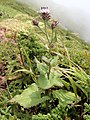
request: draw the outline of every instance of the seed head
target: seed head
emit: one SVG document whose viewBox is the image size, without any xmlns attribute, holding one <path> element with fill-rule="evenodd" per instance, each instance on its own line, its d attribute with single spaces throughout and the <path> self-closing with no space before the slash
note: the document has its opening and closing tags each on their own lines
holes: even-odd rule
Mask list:
<svg viewBox="0 0 90 120">
<path fill-rule="evenodd" d="M 38 26 L 39 24 L 40 23 L 36 20 L 32 20 L 33 25 Z"/>
<path fill-rule="evenodd" d="M 58 21 L 53 21 L 51 24 L 51 28 L 53 29 L 57 27 L 58 23 Z"/>
</svg>

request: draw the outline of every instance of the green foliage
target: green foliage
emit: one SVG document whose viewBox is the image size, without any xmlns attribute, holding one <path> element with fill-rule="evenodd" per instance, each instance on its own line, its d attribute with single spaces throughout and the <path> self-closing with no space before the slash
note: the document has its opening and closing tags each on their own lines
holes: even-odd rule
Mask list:
<svg viewBox="0 0 90 120">
<path fill-rule="evenodd" d="M 60 105 L 62 102 L 62 106 L 64 103 L 64 105 L 71 104 L 75 102 L 81 101 L 80 100 L 80 98 L 78 96 L 76 99 L 75 93 L 69 92 L 65 90 L 60 89 L 62 90 L 57 90 L 53 92 L 54 97 L 59 99 Z"/>
<path fill-rule="evenodd" d="M 50 114 L 46 115 L 43 115 L 39 113 L 38 115 L 34 115 L 32 116 L 32 120 L 50 120 L 51 117 Z M 50 118 L 49 119 L 49 117 L 50 117 Z"/>
<path fill-rule="evenodd" d="M 90 120 L 90 115 L 84 115 L 84 120 Z"/>
<path fill-rule="evenodd" d="M 89 93 L 88 89 L 90 84 L 90 79 L 89 75 L 87 75 L 85 71 L 80 67 L 76 65 L 76 66 L 72 67 L 66 71 L 68 72 L 66 73 L 70 74 L 68 75 L 73 77 L 69 77 L 73 80 L 74 78 L 74 84 L 77 88 L 78 87 L 87 97 L 89 101 L 89 95 L 88 97 Z M 86 88 L 86 86 L 87 86 L 87 87 Z"/>
<path fill-rule="evenodd" d="M 22 45 L 23 46 L 28 56 L 31 60 L 34 59 L 34 56 L 40 59 L 41 57 L 42 56 L 46 54 L 46 48 L 41 44 L 37 41 L 36 37 L 32 35 L 33 36 L 27 35 L 23 34 L 25 33 L 20 32 L 18 36 L 18 42 L 20 42 L 21 46 L 20 46 L 22 49 Z M 25 52 L 24 51 L 24 53 L 25 53 Z"/>
<path fill-rule="evenodd" d="M 65 106 L 67 105 L 65 104 L 58 104 L 58 106 L 51 110 L 51 112 L 46 115 L 39 113 L 38 115 L 34 115 L 32 116 L 32 120 L 65 120 L 67 118 L 69 120 L 71 119 L 68 117 L 67 116 L 69 108 Z"/>
<path fill-rule="evenodd" d="M 24 3 L 20 3 L 16 1 L 15 3 L 11 2 L 9 2 L 9 6 L 15 10 L 18 10 L 16 11 L 20 12 L 24 14 L 28 14 L 30 16 L 36 17 L 35 16 L 38 14 L 33 10 L 32 6 L 28 6 Z"/>
<path fill-rule="evenodd" d="M 84 103 L 84 108 L 85 106 L 84 110 L 84 114 L 83 112 L 84 118 L 85 120 L 89 120 L 90 118 L 90 104 Z"/>
<path fill-rule="evenodd" d="M 79 120 L 82 116 L 86 120 L 90 119 L 90 80 L 90 62 L 89 64 L 90 58 L 90 46 L 84 43 L 74 34 L 67 30 L 63 30 L 59 28 L 58 29 L 51 27 L 52 23 L 52 20 L 48 21 L 46 20 L 42 20 L 37 17 L 38 20 L 40 20 L 39 27 L 38 25 L 34 32 L 32 26 L 27 33 L 19 32 L 17 37 L 13 40 L 14 42 L 10 41 L 0 42 L 0 71 L 2 68 L 1 63 L 4 62 L 5 64 L 5 70 L 0 73 L 0 86 L 2 81 L 2 77 L 5 77 L 4 85 L 5 83 L 5 88 L 2 92 L 1 86 L 0 87 L 0 93 L 1 91 L 0 98 L 0 119 L 3 120 L 54 120 L 77 119 Z M 0 0 L 0 13 L 2 13 L 1 20 L 14 17 L 20 13 L 31 15 L 31 19 L 37 15 L 37 13 L 27 6 L 13 1 L 14 0 Z M 55 28 L 57 25 L 57 21 L 53 21 Z M 25 18 L 24 20 L 29 19 L 30 18 Z M 20 21 L 23 21 L 21 18 Z M 31 20 L 30 23 L 31 25 Z"/>
<path fill-rule="evenodd" d="M 14 9 L 9 6 L 9 5 L 7 4 L 12 1 L 8 1 L 8 2 L 6 0 L 4 1 L 0 0 L 0 11 L 1 17 L 0 15 L 0 20 L 3 20 L 7 18 L 7 19 L 10 18 L 14 17 L 17 13 L 17 10 Z M 5 1 L 6 1 L 6 2 L 5 3 Z M 14 2 L 14 1 L 13 0 L 13 2 Z"/>
<path fill-rule="evenodd" d="M 71 119 L 67 116 L 69 108 L 68 109 L 68 105 L 66 108 L 66 104 L 57 104 L 59 105 L 55 108 L 51 110 L 51 119 L 54 120 L 59 120 L 57 119 L 63 120 L 67 118 L 68 120 Z"/>
<path fill-rule="evenodd" d="M 60 78 L 61 75 L 57 73 L 59 72 L 56 72 L 52 66 L 54 65 L 56 61 L 54 63 L 54 59 L 55 61 L 57 57 L 53 59 L 50 61 L 51 60 L 47 60 L 51 62 L 49 62 L 50 67 L 50 71 L 49 72 L 49 67 L 46 63 L 42 62 L 44 63 L 40 63 L 35 57 L 35 60 L 37 64 L 38 71 L 40 72 L 40 75 L 38 76 L 37 83 L 40 88 L 44 89 L 48 89 L 52 87 L 57 86 L 62 87 L 63 85 Z"/>
<path fill-rule="evenodd" d="M 18 103 L 25 108 L 29 108 L 37 105 L 43 102 L 44 102 L 50 98 L 47 96 L 41 97 L 42 90 L 41 92 L 38 87 L 34 82 L 32 85 L 31 83 L 31 86 L 24 90 L 23 91 L 21 95 L 17 95 L 11 100 L 9 101 L 12 102 L 17 102 Z"/>
<path fill-rule="evenodd" d="M 5 70 L 7 75 L 12 75 L 12 72 L 16 69 L 18 69 L 20 65 L 19 66 L 19 61 L 17 57 L 17 56 L 19 52 L 18 50 L 13 43 L 10 42 L 7 42 L 3 44 L 2 42 L 0 45 L 0 56 L 1 60 L 0 58 L 0 64 L 2 60 L 3 61 L 5 65 Z M 7 67 L 7 71 L 6 69 Z"/>
</svg>

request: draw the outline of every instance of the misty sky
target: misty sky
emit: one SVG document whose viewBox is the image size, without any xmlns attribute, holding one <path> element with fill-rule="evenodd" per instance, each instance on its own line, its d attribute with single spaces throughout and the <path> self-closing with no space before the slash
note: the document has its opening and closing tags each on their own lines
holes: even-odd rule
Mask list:
<svg viewBox="0 0 90 120">
<path fill-rule="evenodd" d="M 83 10 L 88 12 L 89 14 L 90 12 L 90 0 L 51 0 L 57 3 L 58 4 L 71 7 L 79 8 L 83 9 Z"/>
<path fill-rule="evenodd" d="M 25 2 L 29 4 L 29 3 L 34 5 L 37 10 L 39 10 L 41 6 L 48 6 L 50 8 L 51 12 L 52 15 L 64 26 L 70 30 L 80 35 L 81 38 L 85 40 L 85 41 L 90 43 L 90 0 L 17 0 L 20 1 Z"/>
</svg>

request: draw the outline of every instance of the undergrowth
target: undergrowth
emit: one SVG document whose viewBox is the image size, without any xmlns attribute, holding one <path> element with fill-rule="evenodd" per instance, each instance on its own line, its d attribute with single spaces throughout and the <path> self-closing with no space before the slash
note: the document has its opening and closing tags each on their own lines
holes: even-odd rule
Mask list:
<svg viewBox="0 0 90 120">
<path fill-rule="evenodd" d="M 38 16 L 32 9 L 27 7 L 22 4 L 15 2 L 6 2 L 6 5 L 3 4 L 3 0 L 0 10 L 4 11 L 1 20 L 2 21 L 7 18 L 10 19 L 10 14 L 12 18 L 17 14 L 23 13 L 29 15 L 33 18 L 32 22 L 30 18 L 30 23 L 32 23 L 32 27 L 27 30 L 28 32 L 26 33 L 22 31 L 14 31 L 10 30 L 10 34 L 7 33 L 7 29 L 3 28 L 5 31 L 4 35 L 1 39 L 0 46 L 0 119 L 3 120 L 89 120 L 90 118 L 90 66 L 90 46 L 85 43 L 77 36 L 73 33 L 62 29 L 57 27 L 58 25 L 58 21 L 53 20 L 50 15 L 50 13 L 47 7 L 41 8 L 41 12 Z M 12 38 L 12 31 L 15 34 Z M 10 12 L 12 8 L 12 16 Z M 44 14 L 43 9 L 45 9 Z"/>
</svg>

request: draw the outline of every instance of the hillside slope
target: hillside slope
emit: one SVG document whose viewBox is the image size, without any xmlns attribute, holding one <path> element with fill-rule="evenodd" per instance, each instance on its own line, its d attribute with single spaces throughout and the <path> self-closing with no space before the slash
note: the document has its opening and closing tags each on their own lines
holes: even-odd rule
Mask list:
<svg viewBox="0 0 90 120">
<path fill-rule="evenodd" d="M 24 4 L 19 3 L 13 0 L 0 0 L 0 120 L 68 120 L 74 119 L 81 120 L 85 117 L 89 117 L 90 111 L 88 106 L 90 105 L 90 50 L 90 46 L 79 38 L 79 36 L 69 30 L 63 29 L 58 25 L 58 21 L 56 21 L 51 18 L 45 21 L 46 17 L 50 17 L 49 15 L 42 17 L 31 7 L 33 6 L 28 6 Z M 86 110 L 86 112 L 82 111 Z"/>
<path fill-rule="evenodd" d="M 29 6 L 18 3 L 12 0 L 7 0 L 9 1 L 3 0 L 1 0 L 0 3 L 0 13 L 2 14 L 0 18 L 0 27 L 6 27 L 7 29 L 11 29 L 15 31 L 19 31 L 28 32 L 28 28 L 31 33 L 32 30 L 34 34 L 35 34 L 42 39 L 43 36 L 37 33 L 39 32 L 32 26 L 32 19 L 35 19 L 35 15 L 37 18 L 37 13 L 30 7 Z M 58 28 L 58 34 L 60 31 L 60 35 L 63 37 L 63 41 L 66 46 L 68 49 L 71 55 L 71 59 L 75 61 L 78 64 L 84 69 L 86 70 L 89 69 L 90 63 L 90 45 L 88 45 L 81 40 L 78 36 L 71 32 L 67 30 L 65 30 Z M 90 74 L 90 70 L 88 70 L 89 75 Z"/>
</svg>

